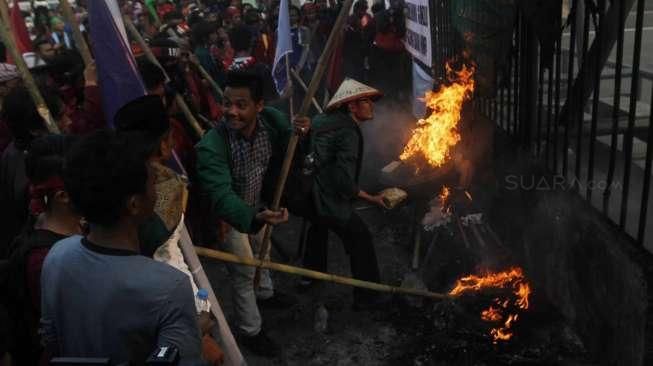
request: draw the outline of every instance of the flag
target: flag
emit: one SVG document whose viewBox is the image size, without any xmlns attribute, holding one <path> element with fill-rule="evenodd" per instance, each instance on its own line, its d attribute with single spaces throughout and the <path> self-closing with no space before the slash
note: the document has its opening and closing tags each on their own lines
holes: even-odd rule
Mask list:
<svg viewBox="0 0 653 366">
<path fill-rule="evenodd" d="M 21 54 L 32 51 L 32 44 L 25 22 L 18 5 L 18 1 L 14 0 L 10 15 L 11 32 L 14 36 L 15 42 L 19 52 Z"/>
<path fill-rule="evenodd" d="M 293 52 L 290 26 L 289 9 L 289 0 L 281 0 L 279 12 L 277 31 L 277 39 L 275 55 L 272 69 L 272 73 L 278 93 L 281 93 L 286 87 L 287 81 L 286 64 L 285 55 Z"/>
<path fill-rule="evenodd" d="M 90 34 L 90 43 L 94 52 L 99 84 L 102 94 L 102 101 L 106 120 L 109 126 L 113 126 L 113 120 L 117 111 L 128 102 L 146 94 L 146 90 L 142 81 L 134 58 L 131 49 L 118 5 L 116 0 L 95 0 L 88 2 L 88 10 L 90 26 L 93 31 Z"/>
</svg>

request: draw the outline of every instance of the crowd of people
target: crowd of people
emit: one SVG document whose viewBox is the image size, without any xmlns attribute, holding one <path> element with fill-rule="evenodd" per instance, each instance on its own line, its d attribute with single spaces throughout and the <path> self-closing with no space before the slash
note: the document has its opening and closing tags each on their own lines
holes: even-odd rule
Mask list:
<svg viewBox="0 0 653 366">
<path fill-rule="evenodd" d="M 250 258 L 258 255 L 265 227 L 287 223 L 289 211 L 311 222 L 304 265 L 309 268 L 326 272 L 328 232 L 340 237 L 350 257 L 353 277 L 379 283 L 380 276 L 371 234 L 351 205 L 359 198 L 384 208 L 385 200 L 358 187 L 364 143 L 359 124 L 374 119 L 374 103 L 383 93 L 397 101 L 405 96 L 407 58 L 402 41 L 405 31 L 402 0 L 369 4 L 364 0 L 355 1 L 316 98 L 324 105 L 324 113 L 290 118 L 289 98 L 304 98 L 298 85 L 280 90 L 273 72 L 279 2 L 260 0 L 255 3 L 212 0 L 117 0 L 122 14 L 133 23 L 158 61 L 147 60 L 146 50 L 134 39 L 130 46 L 147 94 L 122 106 L 111 121 L 106 121 L 95 62 L 85 64 L 69 23 L 59 10 L 38 7 L 23 15 L 31 19 L 30 50 L 22 54 L 61 134 L 50 133 L 18 68 L 13 64 L 5 45 L 0 44 L 0 293 L 0 365 L 46 365 L 54 357 L 109 357 L 113 364 L 142 364 L 158 346 L 175 347 L 183 364 L 221 364 L 223 355 L 211 329 L 215 322 L 206 303 L 206 291 L 196 282 L 179 244 L 181 233 L 187 230 L 194 243 Z M 267 270 L 261 272 L 260 286 L 254 286 L 255 268 L 229 263 L 230 286 L 233 290 L 234 314 L 231 325 L 239 344 L 264 357 L 277 357 L 282 350 L 266 333 L 259 307 L 288 308 L 294 296 L 277 291 Z M 308 85 L 343 3 L 317 0 L 289 8 L 292 44 L 290 66 Z M 294 197 L 284 196 L 284 209 L 272 210 L 270 205 L 290 135 L 300 134 L 300 144 L 293 168 L 309 177 L 308 189 L 292 189 Z M 382 306 L 388 299 L 366 290 L 354 290 L 354 309 L 362 311 Z M 87 21 L 86 1 L 78 0 L 72 10 L 88 43 L 94 26 Z M 198 137 L 179 99 L 207 133 Z M 317 284 L 306 277 L 298 283 L 304 289 Z"/>
</svg>

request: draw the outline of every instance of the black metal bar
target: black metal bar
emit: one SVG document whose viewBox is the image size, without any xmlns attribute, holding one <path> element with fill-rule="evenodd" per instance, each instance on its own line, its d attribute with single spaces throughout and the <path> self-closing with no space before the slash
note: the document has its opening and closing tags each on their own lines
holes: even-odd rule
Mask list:
<svg viewBox="0 0 653 366">
<path fill-rule="evenodd" d="M 500 95 L 499 115 L 500 125 L 505 131 L 505 117 L 504 113 L 505 95 L 505 89 L 503 86 L 503 78 L 504 76 L 502 74 L 501 86 L 499 91 Z"/>
<path fill-rule="evenodd" d="M 497 122 L 499 117 L 498 114 L 498 95 L 499 91 L 496 91 L 493 98 L 493 116 L 492 120 L 496 122 L 496 120 Z M 497 90 L 498 88 L 498 77 L 497 79 Z"/>
<path fill-rule="evenodd" d="M 626 135 L 624 137 L 624 161 L 624 175 L 620 219 L 619 224 L 621 229 L 625 229 L 627 215 L 632 158 L 635 117 L 639 85 L 639 73 L 641 53 L 641 46 L 643 26 L 644 0 L 638 0 L 637 5 L 637 9 L 635 31 L 635 41 L 633 55 L 633 63 L 631 83 L 631 89 L 628 124 Z"/>
<path fill-rule="evenodd" d="M 555 96 L 554 115 L 553 150 L 553 170 L 555 174 L 558 174 L 558 154 L 559 128 L 560 120 L 559 122 L 560 109 L 561 89 L 562 61 L 561 57 L 562 45 L 562 36 L 561 31 L 556 46 L 556 54 L 555 61 L 556 67 L 555 80 Z"/>
<path fill-rule="evenodd" d="M 577 125 L 577 136 L 575 158 L 575 177 L 573 187 L 577 192 L 580 187 L 581 172 L 583 128 L 584 118 L 584 104 L 571 105 L 570 108 L 576 108 L 576 111 L 571 113 L 570 115 L 575 117 L 575 121 Z M 583 24 L 583 40 L 581 48 L 581 57 L 579 60 L 579 65 L 582 61 L 584 64 L 587 55 L 589 40 L 589 22 L 590 14 L 589 7 L 586 3 L 584 7 L 585 10 Z M 582 86 L 586 77 L 584 69 L 579 69 L 579 81 Z"/>
<path fill-rule="evenodd" d="M 646 157 L 644 173 L 644 179 L 642 191 L 642 195 L 638 228 L 637 239 L 638 244 L 643 245 L 644 242 L 648 210 L 648 205 L 652 171 L 653 149 L 650 145 L 653 145 L 653 89 L 652 87 L 651 109 L 649 113 L 649 120 L 647 144 Z"/>
<path fill-rule="evenodd" d="M 539 59 L 538 82 L 538 105 L 537 110 L 536 145 L 536 154 L 539 158 L 541 150 L 541 135 L 542 115 L 544 106 L 543 105 L 544 101 L 543 97 L 544 91 L 544 69 L 543 60 L 540 53 Z"/>
<path fill-rule="evenodd" d="M 594 97 L 592 107 L 592 112 L 590 134 L 589 142 L 587 186 L 586 195 L 587 199 L 591 202 L 594 185 L 594 177 L 595 149 L 598 120 L 598 111 L 600 94 L 601 74 L 600 59 L 596 58 L 596 65 L 594 77 Z M 605 0 L 598 0 L 599 14 L 598 26 L 596 30 L 595 41 L 600 41 L 602 35 L 601 33 L 604 20 L 605 4 Z M 600 43 L 598 46 L 598 53 L 602 52 Z"/>
<path fill-rule="evenodd" d="M 578 8 L 578 0 L 572 0 L 572 9 L 568 17 L 574 17 L 571 23 L 570 38 L 569 57 L 567 87 L 567 100 L 571 99 L 571 93 L 574 76 L 574 60 L 576 41 L 575 43 L 576 33 L 576 28 L 575 15 Z M 569 118 L 564 121 L 559 121 L 564 123 L 564 135 L 563 142 L 562 161 L 563 159 L 562 173 L 563 177 L 567 178 L 568 168 L 569 131 L 569 128 L 572 118 Z"/>
<path fill-rule="evenodd" d="M 527 22 L 521 22 L 520 53 L 519 88 L 519 141 L 523 148 L 531 152 L 531 145 L 534 138 L 534 133 L 535 121 L 537 112 L 538 90 L 538 76 L 538 40 L 535 32 L 532 26 Z"/>
<path fill-rule="evenodd" d="M 515 45 L 515 59 L 513 73 L 514 71 L 513 84 L 514 98 L 513 121 L 513 136 L 519 136 L 521 132 L 519 128 L 519 113 L 520 99 L 519 88 L 520 66 L 521 55 L 522 51 L 520 47 L 521 45 L 521 20 L 518 12 L 516 18 Z"/>
<path fill-rule="evenodd" d="M 614 82 L 615 84 L 613 101 L 612 120 L 611 147 L 609 165 L 606 180 L 606 187 L 603 193 L 603 210 L 607 215 L 609 208 L 609 200 L 611 196 L 616 164 L 619 119 L 621 100 L 621 85 L 624 41 L 625 19 L 625 1 L 619 1 L 619 30 L 617 40 L 616 53 L 615 76 Z"/>
<path fill-rule="evenodd" d="M 507 79 L 505 85 L 507 90 L 506 121 L 506 125 L 505 130 L 509 135 L 511 132 L 511 123 L 513 106 L 512 99 L 512 75 L 513 61 L 515 49 L 513 43 L 511 48 L 510 56 L 508 59 Z"/>
<path fill-rule="evenodd" d="M 552 62 L 548 70 L 547 74 L 548 78 L 547 109 L 547 116 L 545 144 L 545 163 L 547 168 L 551 169 L 550 158 L 551 130 L 551 126 L 553 110 L 553 100 L 554 90 L 553 92 L 554 80 L 553 74 L 554 72 L 554 63 Z M 557 139 L 557 136 L 553 137 Z"/>
</svg>

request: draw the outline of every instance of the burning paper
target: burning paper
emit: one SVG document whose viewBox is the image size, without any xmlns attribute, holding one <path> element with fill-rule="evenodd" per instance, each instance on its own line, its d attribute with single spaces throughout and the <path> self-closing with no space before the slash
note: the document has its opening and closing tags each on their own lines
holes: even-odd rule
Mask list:
<svg viewBox="0 0 653 366">
<path fill-rule="evenodd" d="M 458 71 L 453 71 L 449 62 L 446 67 L 451 85 L 442 86 L 438 91 L 426 93 L 425 98 L 426 105 L 433 112 L 425 119 L 420 119 L 408 143 L 399 158 L 403 161 L 420 156 L 425 158 L 429 166 L 440 167 L 449 159 L 451 149 L 460 141 L 461 137 L 457 129 L 461 116 L 463 102 L 471 97 L 475 83 L 473 77 L 475 67 L 463 65 L 462 69 Z"/>
<path fill-rule="evenodd" d="M 513 325 L 519 318 L 519 314 L 513 313 L 514 309 L 525 310 L 529 308 L 529 298 L 531 291 L 529 284 L 526 281 L 521 268 L 512 268 L 506 271 L 495 273 L 490 273 L 482 276 L 472 275 L 466 276 L 459 279 L 449 294 L 455 296 L 470 292 L 478 292 L 490 288 L 508 288 L 512 290 L 512 296 L 509 298 L 495 298 L 492 305 L 481 313 L 481 319 L 487 322 L 496 324 L 490 331 L 494 343 L 501 341 L 506 341 L 512 338 L 513 334 L 511 329 Z"/>
</svg>

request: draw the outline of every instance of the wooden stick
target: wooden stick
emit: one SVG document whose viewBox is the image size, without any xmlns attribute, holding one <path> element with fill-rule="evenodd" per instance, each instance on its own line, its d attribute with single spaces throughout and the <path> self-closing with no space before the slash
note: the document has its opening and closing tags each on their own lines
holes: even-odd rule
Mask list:
<svg viewBox="0 0 653 366">
<path fill-rule="evenodd" d="M 290 71 L 292 75 L 298 83 L 304 90 L 306 93 L 308 90 L 308 88 L 305 83 L 302 79 L 300 75 L 293 69 L 290 70 Z M 315 98 L 316 97 L 312 97 L 311 100 L 313 104 L 313 105 L 319 113 L 323 113 L 323 110 Z"/>
<path fill-rule="evenodd" d="M 327 66 L 327 62 L 336 46 L 336 41 L 343 28 L 353 2 L 353 0 L 345 0 L 322 53 L 320 57 L 307 91 L 297 115 L 300 116 L 306 116 L 309 109 L 311 101 L 317 90 Z M 275 211 L 279 210 L 280 203 L 289 171 L 293 160 L 295 151 L 300 137 L 297 133 L 293 133 L 289 140 L 285 156 L 275 190 L 271 209 Z M 259 255 L 260 260 L 268 258 L 270 247 L 270 239 L 271 231 L 266 230 Z M 260 278 L 260 268 L 257 268 L 254 283 L 256 289 L 259 283 L 255 280 Z"/>
<path fill-rule="evenodd" d="M 75 44 L 81 55 L 85 66 L 87 66 L 93 62 L 93 59 L 85 39 L 82 34 L 78 23 L 69 4 L 68 0 L 60 0 L 60 4 L 62 11 L 64 17 L 71 27 L 73 32 L 73 37 Z"/>
<path fill-rule="evenodd" d="M 319 280 L 337 283 L 345 285 L 377 291 L 425 297 L 436 299 L 453 299 L 451 295 L 421 290 L 397 287 L 341 276 L 315 271 L 293 266 L 252 258 L 246 258 L 237 256 L 233 254 L 201 247 L 195 247 L 196 251 L 198 255 L 219 260 L 221 261 L 268 269 L 291 274 L 307 277 Z"/>
<path fill-rule="evenodd" d="M 59 134 L 60 131 L 49 110 L 22 56 L 17 47 L 10 28 L 10 20 L 8 6 L 4 0 L 0 0 L 0 16 L 2 21 L 0 23 L 0 37 L 11 55 L 21 75 L 24 84 L 32 98 L 39 114 L 44 121 L 46 127 L 50 133 Z"/>
<path fill-rule="evenodd" d="M 207 290 L 209 295 L 209 302 L 211 306 L 211 312 L 215 317 L 218 323 L 218 330 L 220 337 L 220 342 L 225 352 L 225 361 L 224 365 L 240 366 L 245 364 L 244 359 L 230 329 L 229 325 L 223 312 L 209 280 L 195 250 L 192 240 L 184 223 L 182 221 L 183 228 L 181 234 L 179 245 L 185 260 L 198 286 Z"/>
<path fill-rule="evenodd" d="M 165 70 L 160 64 L 143 38 L 133 24 L 129 18 L 125 17 L 123 18 L 127 29 L 139 44 L 145 55 L 148 60 L 159 67 L 163 72 L 168 82 L 170 79 Z M 175 93 L 175 100 L 188 122 L 200 138 L 204 135 L 205 132 L 199 124 L 186 103 L 179 93 Z"/>
<path fill-rule="evenodd" d="M 194 66 L 195 65 L 202 76 L 205 79 L 209 82 L 212 87 L 220 97 L 221 98 L 223 98 L 223 91 L 217 83 L 206 70 L 199 62 L 192 62 Z"/>
</svg>

